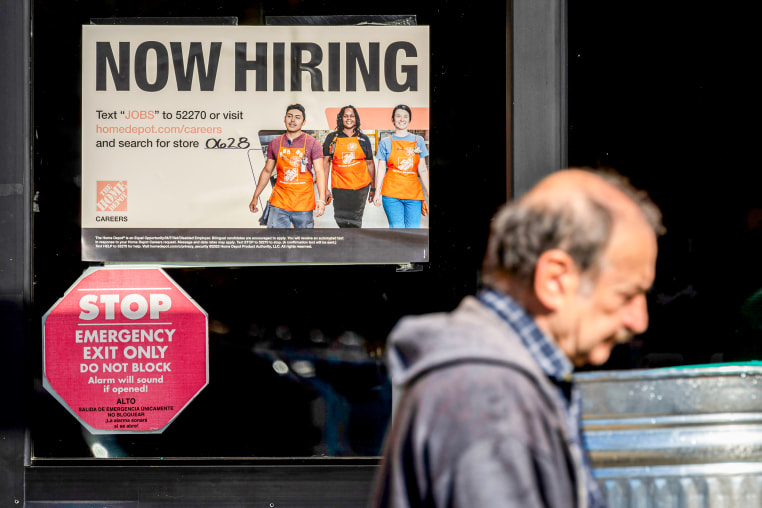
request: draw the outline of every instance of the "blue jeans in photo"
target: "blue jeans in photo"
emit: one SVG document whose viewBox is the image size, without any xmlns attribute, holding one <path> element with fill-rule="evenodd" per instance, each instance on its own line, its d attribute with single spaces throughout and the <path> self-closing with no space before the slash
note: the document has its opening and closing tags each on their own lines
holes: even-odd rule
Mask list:
<svg viewBox="0 0 762 508">
<path fill-rule="evenodd" d="M 393 198 L 382 196 L 382 203 L 388 219 L 390 228 L 420 228 L 421 219 L 422 201 L 418 200 L 409 200 Z"/>
<path fill-rule="evenodd" d="M 294 228 L 313 228 L 314 226 L 313 211 L 308 211 L 300 212 L 288 211 L 271 205 L 267 224 L 267 228 L 279 228 L 284 229 L 291 228 L 292 224 Z"/>
</svg>

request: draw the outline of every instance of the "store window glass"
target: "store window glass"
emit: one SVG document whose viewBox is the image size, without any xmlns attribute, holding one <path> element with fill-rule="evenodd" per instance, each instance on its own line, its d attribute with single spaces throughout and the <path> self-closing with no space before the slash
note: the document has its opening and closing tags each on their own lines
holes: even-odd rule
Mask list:
<svg viewBox="0 0 762 508">
<path fill-rule="evenodd" d="M 649 295 L 650 325 L 648 332 L 627 345 L 616 349 L 605 369 L 676 366 L 760 360 L 762 356 L 759 322 L 759 289 L 762 285 L 759 268 L 760 228 L 760 171 L 753 170 L 751 124 L 747 102 L 754 94 L 750 89 L 747 34 L 737 13 L 707 9 L 698 4 L 688 11 L 673 5 L 655 10 L 630 10 L 624 5 L 599 1 L 569 4 L 569 161 L 571 165 L 616 168 L 649 192 L 663 211 L 667 234 L 661 239 L 655 285 Z"/>
<path fill-rule="evenodd" d="M 130 18 L 135 22 L 184 18 L 194 23 L 217 23 L 234 18 L 239 26 L 265 25 L 272 16 L 406 15 L 431 30 L 428 74 L 431 85 L 429 129 L 413 130 L 425 143 L 432 190 L 437 196 L 425 221 L 429 232 L 429 261 L 409 264 L 325 264 L 283 263 L 271 265 L 164 263 L 167 274 L 208 313 L 209 351 L 209 383 L 161 434 L 94 435 L 82 426 L 59 402 L 43 389 L 41 366 L 35 362 L 36 393 L 32 405 L 31 443 L 33 463 L 80 458 L 340 458 L 378 457 L 391 412 L 392 393 L 383 359 L 386 334 L 403 315 L 452 309 L 464 295 L 474 292 L 490 216 L 506 198 L 505 5 L 487 16 L 460 5 L 393 2 L 348 7 L 328 2 L 272 1 L 59 1 L 33 1 L 34 249 L 34 309 L 38 320 L 88 268 L 102 263 L 81 261 L 82 105 L 81 59 L 82 27 L 97 19 Z M 374 149 L 394 128 L 390 124 L 369 133 Z M 33 336 L 32 358 L 41 358 L 40 335 Z M 278 133 L 261 130 L 256 134 L 271 141 Z M 469 41 L 477 40 L 486 51 L 475 51 Z M 318 137 L 328 132 L 310 131 Z"/>
</svg>

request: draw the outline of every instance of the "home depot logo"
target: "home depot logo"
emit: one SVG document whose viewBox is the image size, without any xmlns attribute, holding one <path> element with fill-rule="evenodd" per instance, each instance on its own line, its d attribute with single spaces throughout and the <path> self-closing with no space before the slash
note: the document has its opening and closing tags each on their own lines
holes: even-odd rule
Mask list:
<svg viewBox="0 0 762 508">
<path fill-rule="evenodd" d="M 97 181 L 97 200 L 96 207 L 97 211 L 104 212 L 127 211 L 127 181 Z"/>
</svg>

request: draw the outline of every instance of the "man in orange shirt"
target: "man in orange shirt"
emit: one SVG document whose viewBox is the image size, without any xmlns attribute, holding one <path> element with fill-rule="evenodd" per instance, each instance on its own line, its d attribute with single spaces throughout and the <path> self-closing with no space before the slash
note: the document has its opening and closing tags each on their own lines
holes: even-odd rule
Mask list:
<svg viewBox="0 0 762 508">
<path fill-rule="evenodd" d="M 300 103 L 287 106 L 285 119 L 286 133 L 272 141 L 268 146 L 266 163 L 261 173 L 249 208 L 252 213 L 258 213 L 258 199 L 271 177 L 273 169 L 277 169 L 277 180 L 270 199 L 270 212 L 267 221 L 267 228 L 314 228 L 314 217 L 320 217 L 325 211 L 326 181 L 323 165 L 321 145 L 316 139 L 301 131 L 306 119 L 305 109 Z M 318 197 L 316 202 L 314 188 L 317 183 Z"/>
</svg>

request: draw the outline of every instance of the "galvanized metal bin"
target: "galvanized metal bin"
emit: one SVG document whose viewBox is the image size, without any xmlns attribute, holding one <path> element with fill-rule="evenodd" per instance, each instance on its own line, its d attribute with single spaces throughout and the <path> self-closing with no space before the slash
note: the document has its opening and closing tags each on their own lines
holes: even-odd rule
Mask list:
<svg viewBox="0 0 762 508">
<path fill-rule="evenodd" d="M 762 362 L 744 364 L 683 368 L 585 373 L 575 376 L 583 391 L 583 426 L 598 480 L 603 487 L 611 508 L 684 507 L 762 507 Z"/>
</svg>

